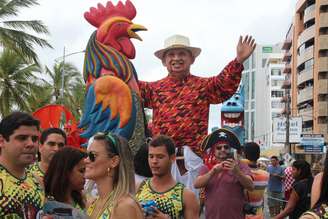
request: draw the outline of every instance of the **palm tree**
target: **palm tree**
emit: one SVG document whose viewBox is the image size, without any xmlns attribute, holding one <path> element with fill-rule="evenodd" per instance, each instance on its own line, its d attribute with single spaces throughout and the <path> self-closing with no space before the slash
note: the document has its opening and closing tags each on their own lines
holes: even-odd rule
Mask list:
<svg viewBox="0 0 328 219">
<path fill-rule="evenodd" d="M 68 99 L 68 101 L 72 99 L 72 94 L 71 92 L 77 84 L 81 83 L 82 77 L 81 73 L 79 71 L 73 64 L 60 62 L 61 63 L 56 63 L 51 70 L 47 67 L 46 66 L 45 75 L 49 76 L 50 78 L 51 79 L 47 81 L 48 87 L 51 91 L 51 95 L 53 98 L 52 103 L 60 104 L 64 104 L 65 103 L 65 99 Z"/>
<path fill-rule="evenodd" d="M 48 104 L 50 104 L 52 99 L 51 94 L 51 90 L 48 86 L 47 82 L 43 79 L 40 79 L 41 83 L 42 84 L 39 84 L 32 89 L 30 95 L 27 100 L 31 108 L 31 112 L 35 112 L 38 109 Z"/>
<path fill-rule="evenodd" d="M 37 0 L 0 0 L 0 45 L 3 47 L 9 48 L 15 51 L 19 55 L 21 55 L 24 59 L 38 63 L 38 59 L 33 46 L 37 45 L 43 48 L 46 47 L 51 47 L 51 45 L 45 40 L 34 35 L 32 33 L 43 34 L 49 34 L 47 27 L 41 22 L 43 21 L 35 20 L 24 21 L 18 20 L 5 20 L 9 17 L 14 16 L 18 16 L 19 9 L 25 8 L 29 8 L 33 6 L 38 4 Z"/>
<path fill-rule="evenodd" d="M 84 106 L 84 104 L 86 88 L 84 81 L 82 79 L 82 75 L 81 78 L 76 79 L 76 83 L 73 86 L 71 91 L 70 92 L 71 96 L 70 94 L 67 99 L 66 97 L 64 105 L 68 107 L 73 114 L 76 120 L 79 121 L 82 114 L 82 110 Z"/>
<path fill-rule="evenodd" d="M 36 102 L 38 97 L 35 95 L 31 95 L 33 91 L 40 90 L 43 82 L 34 74 L 42 72 L 40 68 L 37 64 L 31 64 L 18 55 L 13 51 L 8 49 L 4 49 L 0 56 L 0 113 L 2 117 L 8 115 L 11 111 L 16 110 L 20 110 L 30 112 L 32 111 L 31 104 L 28 100 Z"/>
</svg>

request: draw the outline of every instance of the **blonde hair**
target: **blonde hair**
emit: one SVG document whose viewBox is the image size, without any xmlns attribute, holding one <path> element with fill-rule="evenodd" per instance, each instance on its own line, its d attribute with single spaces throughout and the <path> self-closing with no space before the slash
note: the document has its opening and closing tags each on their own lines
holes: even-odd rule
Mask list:
<svg viewBox="0 0 328 219">
<path fill-rule="evenodd" d="M 124 196 L 129 194 L 133 194 L 134 196 L 135 190 L 135 180 L 134 173 L 133 156 L 127 141 L 125 139 L 118 136 L 112 136 L 117 139 L 116 143 L 118 155 L 120 158 L 119 164 L 115 169 L 113 183 L 113 197 L 115 201 L 117 201 Z"/>
<path fill-rule="evenodd" d="M 130 194 L 134 195 L 135 191 L 134 169 L 133 160 L 133 156 L 127 141 L 123 138 L 117 135 L 109 133 L 110 134 L 96 134 L 93 138 L 93 140 L 99 140 L 104 142 L 106 146 L 107 153 L 112 157 L 116 155 L 120 158 L 119 163 L 114 170 L 113 183 L 113 195 L 114 205 L 123 197 Z"/>
</svg>

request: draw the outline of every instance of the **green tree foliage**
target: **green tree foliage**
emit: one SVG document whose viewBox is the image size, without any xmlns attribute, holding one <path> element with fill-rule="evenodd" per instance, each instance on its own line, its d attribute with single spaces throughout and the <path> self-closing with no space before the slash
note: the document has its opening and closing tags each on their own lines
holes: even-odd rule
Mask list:
<svg viewBox="0 0 328 219">
<path fill-rule="evenodd" d="M 83 107 L 84 98 L 85 90 L 85 85 L 82 79 L 82 75 L 79 71 L 73 64 L 60 62 L 55 64 L 51 71 L 47 66 L 44 74 L 51 78 L 45 83 L 47 84 L 44 89 L 48 92 L 50 92 L 50 103 L 57 104 L 62 104 L 65 106 L 73 113 L 77 120 L 81 117 L 81 110 Z M 61 82 L 64 78 L 64 83 Z"/>
<path fill-rule="evenodd" d="M 38 64 L 38 60 L 36 52 L 34 50 L 34 46 L 37 45 L 43 48 L 46 47 L 52 47 L 46 40 L 36 36 L 33 34 L 49 34 L 47 27 L 39 20 L 31 20 L 27 21 L 23 20 L 13 20 L 7 19 L 13 17 L 17 17 L 20 9 L 29 8 L 38 4 L 38 0 L 0 0 L 0 45 L 3 47 L 8 48 L 14 51 L 24 59 L 28 61 L 33 61 Z"/>
<path fill-rule="evenodd" d="M 37 102 L 38 94 L 34 92 L 43 90 L 43 81 L 35 75 L 41 72 L 40 67 L 36 64 L 31 64 L 25 60 L 15 52 L 9 49 L 5 49 L 0 55 L 0 113 L 2 117 L 9 114 L 14 110 L 20 110 L 28 112 L 31 112 L 33 107 L 33 103 Z"/>
</svg>

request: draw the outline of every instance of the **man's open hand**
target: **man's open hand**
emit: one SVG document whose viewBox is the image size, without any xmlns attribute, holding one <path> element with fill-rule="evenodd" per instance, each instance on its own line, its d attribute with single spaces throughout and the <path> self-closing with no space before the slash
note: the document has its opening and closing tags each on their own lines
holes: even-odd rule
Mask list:
<svg viewBox="0 0 328 219">
<path fill-rule="evenodd" d="M 256 46 L 255 39 L 252 38 L 252 36 L 245 35 L 247 36 L 243 39 L 242 35 L 241 37 L 240 35 L 239 41 L 237 47 L 237 61 L 242 64 L 253 52 Z"/>
</svg>

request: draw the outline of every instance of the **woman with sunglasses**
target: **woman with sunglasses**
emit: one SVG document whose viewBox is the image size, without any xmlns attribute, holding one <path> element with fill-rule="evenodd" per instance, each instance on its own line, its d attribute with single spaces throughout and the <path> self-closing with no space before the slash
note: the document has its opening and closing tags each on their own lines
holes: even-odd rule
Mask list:
<svg viewBox="0 0 328 219">
<path fill-rule="evenodd" d="M 88 207 L 87 212 L 91 219 L 121 219 L 125 218 L 136 219 L 143 218 L 143 214 L 141 208 L 131 195 L 131 192 L 133 195 L 135 190 L 133 164 L 133 158 L 130 149 L 126 140 L 114 134 L 104 134 L 100 133 L 93 136 L 89 142 L 87 157 L 85 160 L 86 167 L 85 176 L 88 179 L 95 181 L 98 191 L 98 198 Z"/>
</svg>

